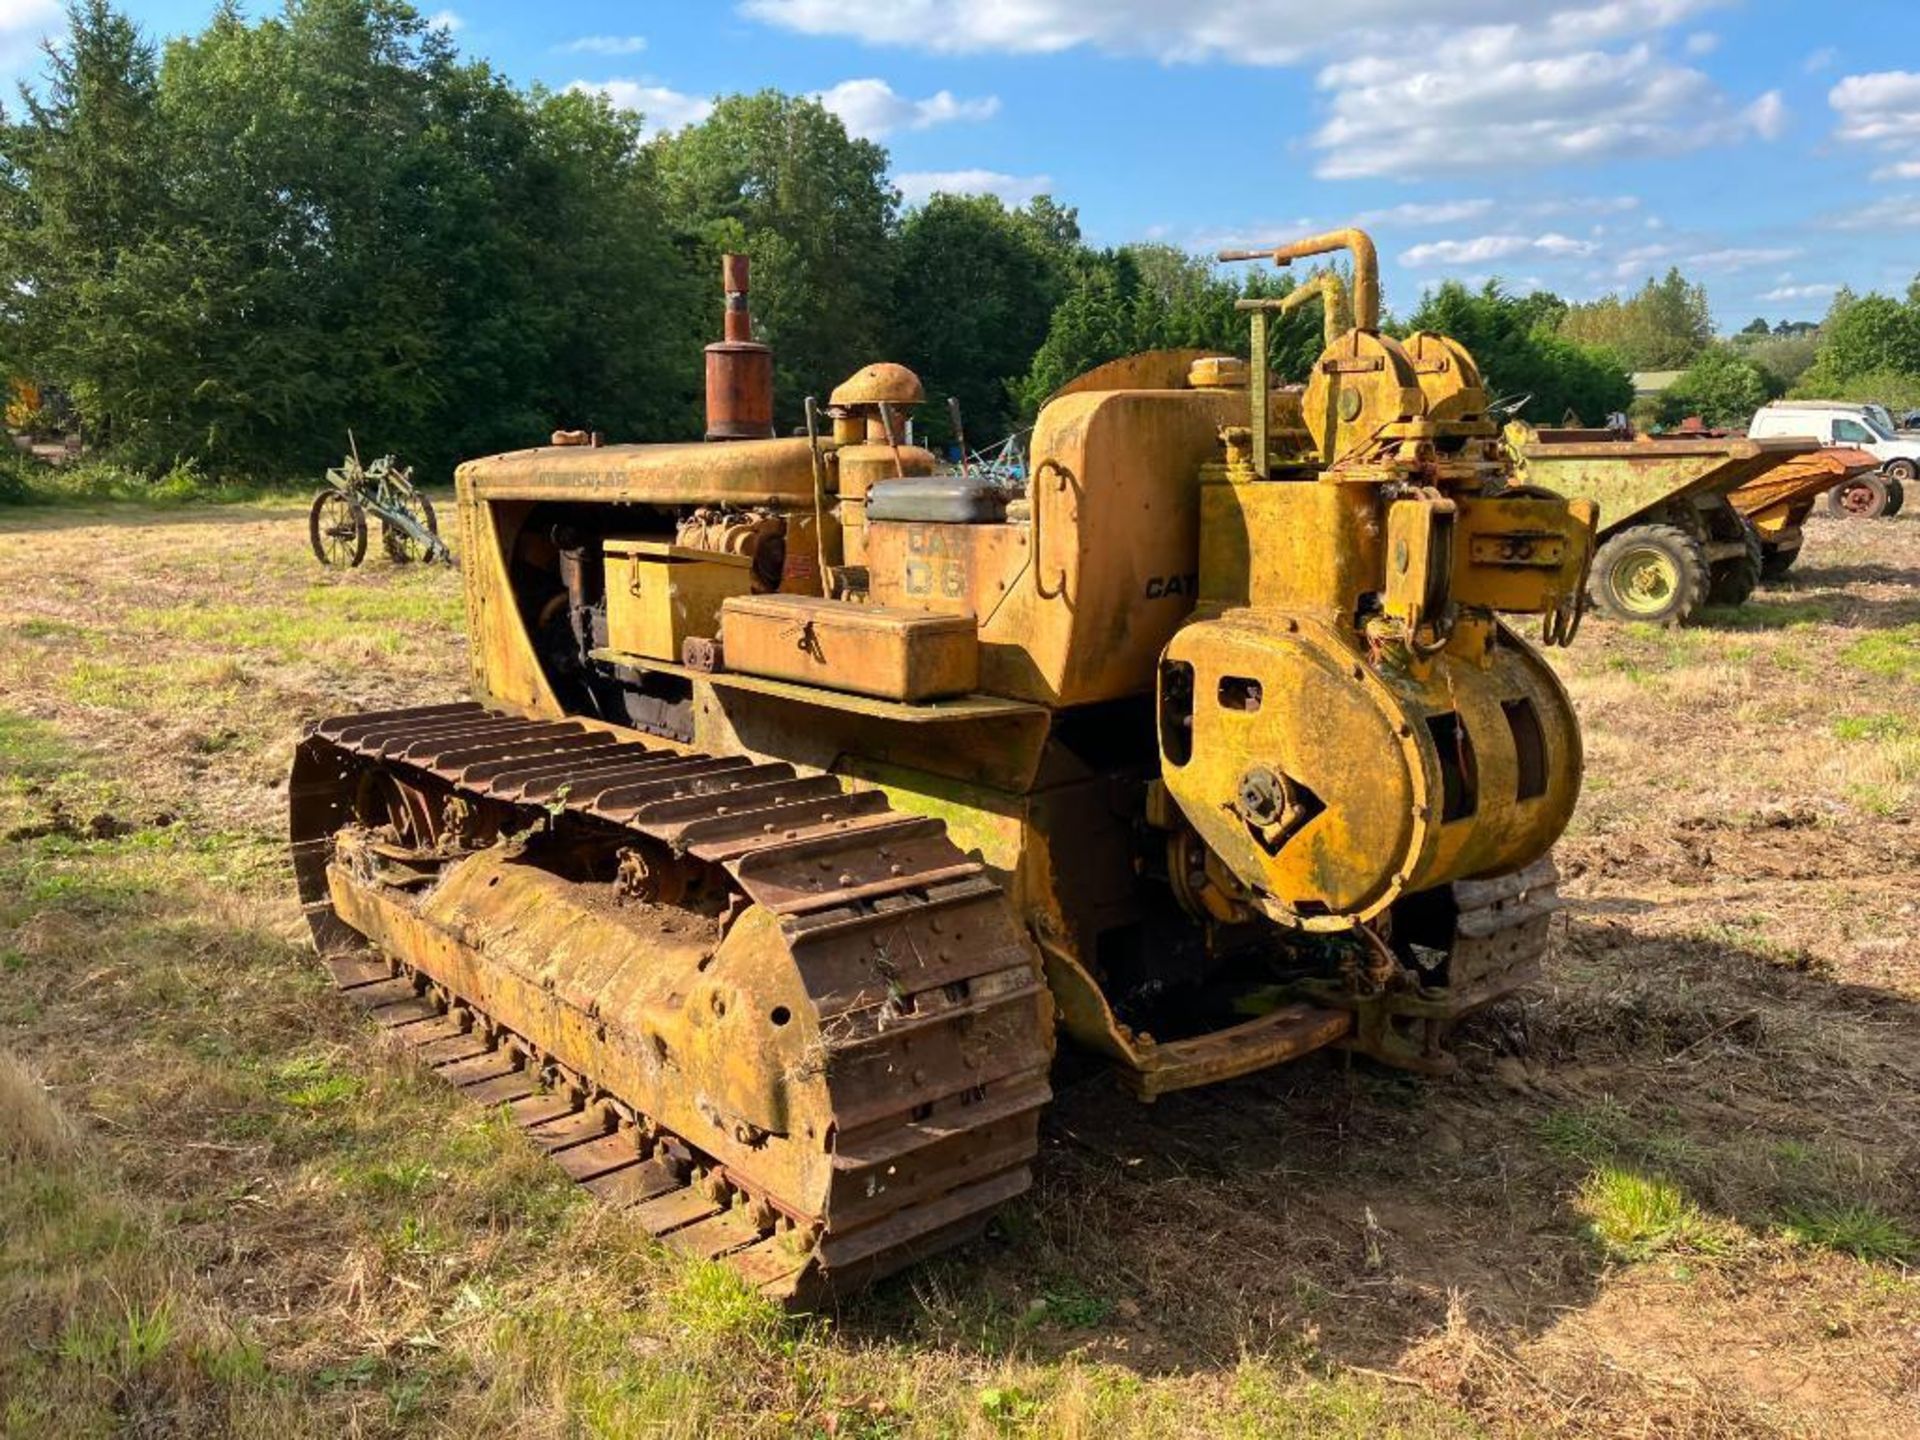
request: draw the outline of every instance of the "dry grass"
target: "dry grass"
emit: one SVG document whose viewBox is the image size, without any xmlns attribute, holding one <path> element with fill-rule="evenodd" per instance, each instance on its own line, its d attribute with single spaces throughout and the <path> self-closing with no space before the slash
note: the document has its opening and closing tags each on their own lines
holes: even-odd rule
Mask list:
<svg viewBox="0 0 1920 1440">
<path fill-rule="evenodd" d="M 60 1164 L 71 1158 L 75 1136 L 72 1124 L 49 1097 L 44 1080 L 22 1058 L 0 1048 L 0 1160 L 11 1166 Z"/>
<path fill-rule="evenodd" d="M 1143 1110 L 1090 1067 L 1064 1066 L 1035 1191 L 984 1244 L 929 1264 L 828 1316 L 788 1322 L 741 1294 L 723 1271 L 676 1262 L 582 1199 L 496 1119 L 469 1111 L 334 1007 L 303 948 L 281 850 L 284 773 L 300 719 L 345 708 L 450 698 L 465 680 L 456 578 L 373 560 L 346 578 L 317 572 L 292 504 L 191 512 L 67 511 L 0 515 L 0 1053 L 0 1423 L 0 1434 L 1081 1436 L 1898 1435 L 1920 1432 L 1920 1196 L 1920 863 L 1914 860 L 1920 675 L 1920 519 L 1818 526 L 1795 586 L 1679 635 L 1591 624 L 1560 664 L 1589 735 L 1588 789 L 1562 856 L 1572 906 L 1543 986 L 1467 1030 L 1460 1078 L 1426 1083 L 1322 1059 Z"/>
</svg>

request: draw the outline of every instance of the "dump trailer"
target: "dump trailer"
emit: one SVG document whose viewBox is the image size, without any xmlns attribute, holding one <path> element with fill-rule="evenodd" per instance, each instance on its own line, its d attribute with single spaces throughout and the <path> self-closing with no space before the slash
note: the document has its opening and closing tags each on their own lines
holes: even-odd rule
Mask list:
<svg viewBox="0 0 1920 1440">
<path fill-rule="evenodd" d="M 1854 448 L 1829 446 L 1788 458 L 1728 493 L 1728 503 L 1749 525 L 1760 548 L 1760 576 L 1766 582 L 1782 580 L 1798 558 L 1804 543 L 1804 524 L 1821 495 L 1831 495 L 1856 478 L 1876 472 L 1880 462 L 1872 454 Z"/>
<path fill-rule="evenodd" d="M 1763 542 L 1726 497 L 1787 461 L 1813 452 L 1817 442 L 1801 439 L 1753 439 L 1702 434 L 1655 438 L 1627 436 L 1609 429 L 1539 428 L 1514 419 L 1504 429 L 1508 453 L 1524 483 L 1558 495 L 1587 497 L 1599 505 L 1599 540 L 1591 571 L 1589 595 L 1594 607 L 1609 618 L 1678 626 L 1703 604 L 1740 605 L 1762 578 Z"/>
<path fill-rule="evenodd" d="M 464 464 L 457 476 L 473 699 L 320 720 L 299 744 L 291 785 L 292 859 L 315 942 L 342 991 L 459 1087 L 510 1114 L 569 1174 L 678 1249 L 725 1261 L 769 1295 L 815 1300 L 968 1237 L 1029 1184 L 1057 1034 L 1105 1059 L 1142 1100 L 1255 1072 L 1335 1045 L 1414 1072 L 1446 1073 L 1454 1024 L 1536 973 L 1556 900 L 1551 848 L 1575 805 L 1583 759 L 1573 706 L 1521 623 L 1562 644 L 1577 627 L 1594 523 L 1589 503 L 1509 489 L 1514 476 L 1472 357 L 1444 336 L 1383 334 L 1374 249 L 1364 233 L 1340 232 L 1259 253 L 1277 263 L 1346 249 L 1354 259 L 1354 312 L 1298 389 L 1270 383 L 1263 333 L 1277 301 L 1252 301 L 1253 359 L 1161 351 L 1101 369 L 1042 408 L 1019 491 L 936 469 L 903 428 L 922 385 L 899 365 L 871 365 L 837 389 L 807 436 L 775 436 L 769 366 L 749 327 L 744 265 L 728 259 L 728 338 L 709 353 L 709 443 L 537 448 Z"/>
</svg>

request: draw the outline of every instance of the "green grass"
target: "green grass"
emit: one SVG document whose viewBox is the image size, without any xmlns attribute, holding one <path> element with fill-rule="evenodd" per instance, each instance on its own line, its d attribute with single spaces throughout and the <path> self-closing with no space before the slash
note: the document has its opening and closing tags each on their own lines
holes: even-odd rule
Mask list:
<svg viewBox="0 0 1920 1440">
<path fill-rule="evenodd" d="M 0 775 L 10 782 L 48 777 L 62 772 L 74 762 L 73 749 L 54 728 L 40 721 L 0 709 Z"/>
<path fill-rule="evenodd" d="M 1854 641 L 1841 650 L 1839 657 L 1842 663 L 1862 673 L 1903 681 L 1920 681 L 1920 624 L 1909 624 L 1898 628 L 1875 632 Z"/>
<path fill-rule="evenodd" d="M 1589 1232 L 1611 1257 L 1639 1262 L 1668 1252 L 1710 1256 L 1725 1253 L 1730 1246 L 1727 1228 L 1709 1220 L 1676 1182 L 1659 1175 L 1613 1165 L 1602 1165 L 1591 1172 L 1580 1188 L 1575 1207 L 1587 1218 Z"/>
<path fill-rule="evenodd" d="M 1549 1150 L 1559 1155 L 1591 1164 L 1620 1153 L 1634 1129 L 1626 1109 L 1609 1096 L 1587 1105 L 1555 1110 L 1542 1119 L 1538 1127 L 1540 1138 Z"/>
<path fill-rule="evenodd" d="M 189 461 L 157 475 L 101 457 L 83 458 L 55 467 L 8 449 L 0 458 L 0 507 L 89 507 L 105 505 L 165 510 L 190 505 L 232 505 L 292 494 L 311 486 L 299 481 L 279 485 L 255 480 L 208 477 Z"/>
<path fill-rule="evenodd" d="M 1775 600 L 1757 596 L 1739 607 L 1711 607 L 1702 616 L 1716 629 L 1745 631 L 1804 630 L 1831 623 L 1840 615 L 1840 604 L 1829 599 Z"/>
<path fill-rule="evenodd" d="M 1786 1219 L 1783 1230 L 1795 1242 L 1831 1250 L 1871 1263 L 1907 1265 L 1920 1260 L 1920 1238 L 1870 1203 L 1813 1204 L 1791 1212 Z"/>
<path fill-rule="evenodd" d="M 1840 740 L 1878 742 L 1920 739 L 1920 716 L 1879 713 L 1869 715 L 1841 717 L 1832 723 L 1833 734 Z"/>
<path fill-rule="evenodd" d="M 465 611 L 458 583 L 448 572 L 432 567 L 412 567 L 383 576 L 382 584 L 335 583 L 309 586 L 295 606 L 262 606 L 255 604 L 192 603 L 135 611 L 126 620 L 136 630 L 194 644 L 255 652 L 289 663 L 330 655 L 363 661 L 371 655 L 393 657 L 418 644 L 422 633 L 436 633 L 458 625 Z"/>
</svg>

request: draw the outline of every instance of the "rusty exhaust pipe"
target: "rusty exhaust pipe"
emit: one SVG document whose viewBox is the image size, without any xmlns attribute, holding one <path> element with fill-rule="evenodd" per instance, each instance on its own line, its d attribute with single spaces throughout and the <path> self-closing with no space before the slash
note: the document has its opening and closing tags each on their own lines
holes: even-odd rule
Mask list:
<svg viewBox="0 0 1920 1440">
<path fill-rule="evenodd" d="M 773 378 L 771 348 L 753 340 L 749 298 L 749 259 L 743 254 L 725 254 L 722 258 L 723 285 L 726 298 L 724 339 L 705 347 L 707 440 L 720 441 L 771 438 L 775 433 L 773 418 Z"/>
</svg>

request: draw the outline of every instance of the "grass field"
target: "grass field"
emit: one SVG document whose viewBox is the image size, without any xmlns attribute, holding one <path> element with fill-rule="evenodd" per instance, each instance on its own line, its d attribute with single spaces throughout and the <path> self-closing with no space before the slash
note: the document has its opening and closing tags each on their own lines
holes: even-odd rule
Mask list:
<svg viewBox="0 0 1920 1440">
<path fill-rule="evenodd" d="M 1920 711 L 1920 519 L 1816 524 L 1794 583 L 1677 634 L 1591 622 L 1561 666 L 1587 727 L 1587 790 L 1560 857 L 1571 902 L 1543 986 L 1472 1024 L 1458 1079 L 1424 1082 L 1321 1056 L 1280 1072 L 1139 1108 L 1095 1070 L 1069 1068 L 1045 1129 L 1036 1190 L 983 1241 L 820 1317 L 789 1321 L 743 1295 L 725 1272 L 671 1258 L 575 1192 L 516 1135 L 414 1069 L 336 1004 L 304 945 L 281 845 L 287 764 L 300 723 L 325 712 L 454 698 L 465 681 L 457 575 L 384 562 L 338 577 L 314 565 L 292 503 L 221 507 L 0 510 L 0 1431 L 7 1435 L 916 1436 L 1900 1436 L 1920 1429 Z"/>
</svg>

